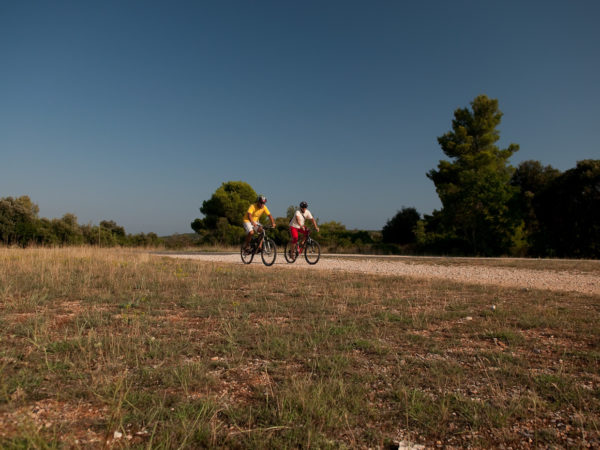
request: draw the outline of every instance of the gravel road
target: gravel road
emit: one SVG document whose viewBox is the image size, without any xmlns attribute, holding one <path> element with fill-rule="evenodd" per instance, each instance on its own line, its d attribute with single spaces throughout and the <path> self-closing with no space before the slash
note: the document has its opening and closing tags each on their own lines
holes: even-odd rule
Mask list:
<svg viewBox="0 0 600 450">
<path fill-rule="evenodd" d="M 354 273 L 365 273 L 389 276 L 405 276 L 417 278 L 440 279 L 477 284 L 572 292 L 577 292 L 594 295 L 600 295 L 600 276 L 593 274 L 568 271 L 544 270 L 534 270 L 518 268 L 508 268 L 473 265 L 450 266 L 446 265 L 406 263 L 398 259 L 374 258 L 363 257 L 359 258 L 352 258 L 341 256 L 333 256 L 323 257 L 316 265 L 310 266 L 301 258 L 293 264 L 287 264 L 282 255 L 278 255 L 277 259 L 273 267 L 295 270 L 325 270 L 344 271 Z M 163 254 L 163 256 L 243 265 L 238 254 Z M 258 254 L 249 268 L 264 267 Z"/>
</svg>

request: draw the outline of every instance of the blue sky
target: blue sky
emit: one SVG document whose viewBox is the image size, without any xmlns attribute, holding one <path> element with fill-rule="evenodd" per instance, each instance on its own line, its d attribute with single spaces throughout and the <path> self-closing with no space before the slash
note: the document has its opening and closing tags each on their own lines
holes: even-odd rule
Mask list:
<svg viewBox="0 0 600 450">
<path fill-rule="evenodd" d="M 545 1 L 299 1 L 0 1 L 0 197 L 27 195 L 40 206 L 41 217 L 56 218 L 68 212 L 77 215 L 80 224 L 113 219 L 130 233 L 155 232 L 160 235 L 191 232 L 190 223 L 201 215 L 198 208 L 224 181 L 243 180 L 268 197 L 268 205 L 275 216 L 284 216 L 288 206 L 305 200 L 321 222 L 336 220 L 350 228 L 379 229 L 403 206 L 413 206 L 423 214 L 440 207 L 435 187 L 425 174 L 445 158 L 436 139 L 450 129 L 454 110 L 468 105 L 479 93 L 498 99 L 502 117 L 500 147 L 516 142 L 521 148 L 510 160 L 514 166 L 530 158 L 566 171 L 579 160 L 600 157 L 598 141 L 600 93 L 600 3 L 595 0 Z"/>
</svg>

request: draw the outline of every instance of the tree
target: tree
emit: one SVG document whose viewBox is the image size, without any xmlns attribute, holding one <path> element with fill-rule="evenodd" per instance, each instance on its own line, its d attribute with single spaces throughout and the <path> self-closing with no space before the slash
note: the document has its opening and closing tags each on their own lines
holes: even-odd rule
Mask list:
<svg viewBox="0 0 600 450">
<path fill-rule="evenodd" d="M 83 243 L 83 232 L 78 224 L 77 217 L 71 213 L 65 213 L 61 219 L 52 219 L 52 226 L 53 234 L 58 238 L 58 242 L 63 245 L 78 245 Z"/>
<path fill-rule="evenodd" d="M 525 254 L 544 254 L 547 244 L 541 231 L 536 207 L 543 192 L 550 188 L 555 179 L 560 176 L 561 172 L 551 166 L 544 166 L 538 161 L 531 160 L 520 163 L 513 174 L 511 180 L 511 185 L 518 187 L 518 194 L 515 198 L 513 204 L 513 209 L 518 213 L 522 220 L 522 227 L 526 244 Z"/>
<path fill-rule="evenodd" d="M 382 239 L 384 243 L 402 244 L 401 245 L 413 243 L 416 241 L 415 229 L 421 217 L 420 213 L 413 207 L 403 207 L 392 219 L 388 220 L 382 231 Z"/>
<path fill-rule="evenodd" d="M 437 139 L 444 153 L 454 161 L 441 160 L 438 165 L 438 170 L 431 170 L 427 175 L 434 183 L 442 204 L 441 217 L 441 230 L 446 236 L 464 241 L 471 253 L 485 255 L 501 254 L 508 251 L 518 222 L 511 212 L 509 206 L 517 189 L 509 184 L 513 170 L 508 164 L 508 159 L 520 148 L 515 144 L 511 144 L 505 149 L 499 149 L 496 143 L 500 138 L 497 128 L 500 123 L 502 115 L 498 108 L 498 101 L 481 94 L 471 102 L 472 111 L 467 108 L 460 108 L 455 111 L 451 130 Z"/>
<path fill-rule="evenodd" d="M 58 237 L 54 233 L 54 228 L 52 223 L 53 222 L 46 218 L 41 218 L 38 222 L 36 232 L 36 238 L 35 242 L 40 245 L 58 245 L 59 241 Z"/>
<path fill-rule="evenodd" d="M 104 220 L 100 222 L 99 226 L 104 229 L 113 234 L 119 238 L 124 238 L 126 235 L 124 227 L 118 225 L 115 221 L 109 220 Z"/>
<path fill-rule="evenodd" d="M 17 198 L 10 197 L 0 198 L 0 242 L 10 245 L 14 244 L 25 245 L 35 241 L 37 217 L 39 210 L 38 206 L 30 200 L 29 196 L 22 196 Z"/>
<path fill-rule="evenodd" d="M 534 205 L 540 228 L 540 235 L 544 240 L 544 253 L 550 256 L 596 258 L 600 257 L 600 160 L 585 160 L 578 162 L 575 168 L 569 170 L 554 178 L 550 186 L 537 197 Z"/>
<path fill-rule="evenodd" d="M 257 195 L 253 188 L 247 183 L 240 181 L 229 181 L 222 184 L 215 192 L 209 200 L 204 201 L 199 211 L 206 216 L 202 219 L 195 219 L 191 225 L 192 229 L 202 236 L 205 240 L 227 244 L 237 244 L 243 233 L 242 227 L 243 217 L 250 204 L 256 201 Z"/>
</svg>

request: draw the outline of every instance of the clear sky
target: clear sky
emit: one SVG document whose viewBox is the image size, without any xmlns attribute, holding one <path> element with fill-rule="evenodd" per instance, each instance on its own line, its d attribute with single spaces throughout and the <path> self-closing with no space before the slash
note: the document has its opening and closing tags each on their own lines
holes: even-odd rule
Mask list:
<svg viewBox="0 0 600 450">
<path fill-rule="evenodd" d="M 596 0 L 533 1 L 427 0 L 416 2 L 391 1 L 164 1 L 130 0 L 18 1 L 0 0 L 0 197 L 28 195 L 40 208 L 40 217 L 57 218 L 68 212 L 77 215 L 80 224 L 114 220 L 129 233 L 155 232 L 160 235 L 191 232 L 190 223 L 200 215 L 199 208 L 224 181 L 242 180 L 267 197 L 273 216 L 284 216 L 288 206 L 305 200 L 320 222 L 336 220 L 350 228 L 379 229 L 403 206 L 413 206 L 423 214 L 442 206 L 427 173 L 444 157 L 436 138 L 450 130 L 454 109 L 468 106 L 479 93 L 498 99 L 502 117 L 500 147 L 516 142 L 521 148 L 510 160 L 514 166 L 530 158 L 566 171 L 583 159 L 599 159 L 600 97 L 600 3 Z"/>
</svg>

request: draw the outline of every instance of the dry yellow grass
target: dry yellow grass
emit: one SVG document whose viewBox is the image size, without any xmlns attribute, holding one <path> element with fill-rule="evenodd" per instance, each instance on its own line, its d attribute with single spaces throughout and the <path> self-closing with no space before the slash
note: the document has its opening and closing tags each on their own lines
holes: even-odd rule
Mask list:
<svg viewBox="0 0 600 450">
<path fill-rule="evenodd" d="M 489 447 L 600 446 L 600 381 L 599 296 L 470 285 L 450 282 L 328 272 L 317 272 L 167 259 L 136 250 L 81 248 L 59 249 L 0 249 L 0 442 L 0 447 L 18 448 L 130 446 L 152 448 L 220 446 L 241 448 L 324 447 L 382 448 L 400 441 L 434 445 Z"/>
</svg>

